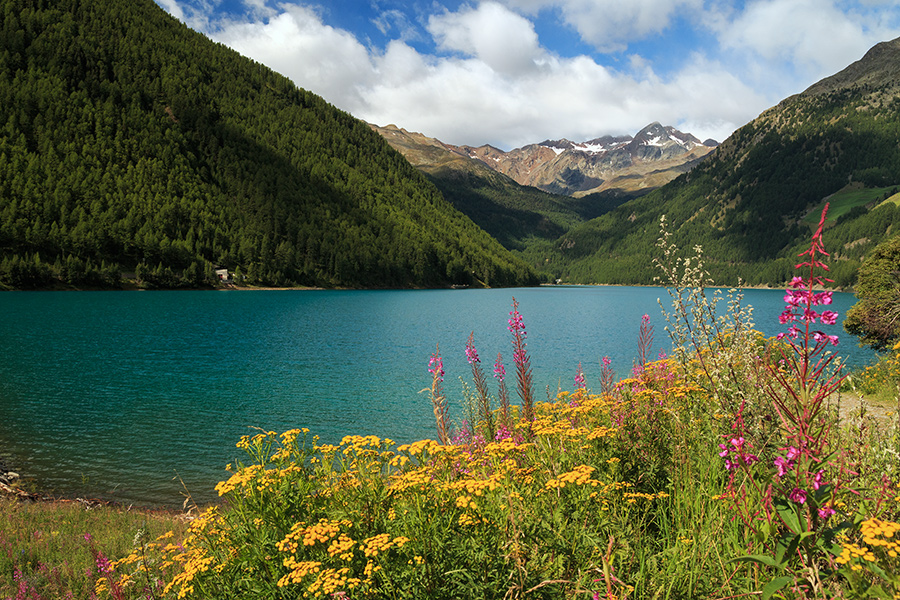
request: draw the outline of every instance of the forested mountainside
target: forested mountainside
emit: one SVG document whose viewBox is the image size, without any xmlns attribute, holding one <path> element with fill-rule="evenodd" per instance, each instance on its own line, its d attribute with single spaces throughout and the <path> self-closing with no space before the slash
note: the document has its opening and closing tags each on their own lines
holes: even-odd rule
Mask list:
<svg viewBox="0 0 900 600">
<path fill-rule="evenodd" d="M 0 0 L 3 22 L 0 32 L 0 285 L 5 287 L 118 286 L 121 272 L 134 272 L 141 284 L 152 287 L 199 286 L 215 280 L 214 267 L 228 268 L 243 281 L 256 284 L 367 287 L 418 287 L 456 284 L 502 286 L 534 283 L 533 271 L 443 199 L 433 185 L 367 126 L 267 68 L 205 38 L 172 18 L 151 0 Z"/>
<path fill-rule="evenodd" d="M 391 125 L 384 127 L 369 125 L 413 165 L 427 176 L 443 194 L 444 198 L 469 217 L 507 248 L 521 250 L 534 240 L 554 240 L 574 226 L 603 213 L 602 203 L 590 200 L 586 201 L 543 191 L 534 187 L 521 185 L 508 176 L 490 168 L 481 161 L 462 154 L 441 141 Z"/>
<path fill-rule="evenodd" d="M 889 199 L 900 179 L 900 39 L 877 45 L 855 64 L 779 104 L 737 131 L 697 167 L 647 196 L 627 202 L 610 212 L 573 229 L 555 241 L 529 247 L 527 255 L 532 264 L 549 266 L 549 276 L 574 282 L 649 283 L 658 273 L 652 263 L 661 215 L 666 216 L 674 240 L 682 249 L 703 245 L 708 269 L 718 282 L 731 285 L 740 277 L 749 284 L 779 284 L 792 276 L 796 255 L 806 243 L 826 197 L 836 201 L 825 237 L 836 285 L 852 285 L 861 257 L 900 226 L 900 205 Z"/>
<path fill-rule="evenodd" d="M 566 140 L 548 141 L 505 152 L 489 146 L 454 146 L 420 133 L 410 132 L 395 125 L 371 126 L 435 184 L 447 200 L 508 248 L 521 251 L 538 241 L 555 239 L 576 225 L 606 213 L 630 199 L 644 195 L 693 167 L 717 144 L 712 139 L 702 143 L 691 135 L 653 122 L 635 136 L 605 137 L 578 144 Z"/>
</svg>

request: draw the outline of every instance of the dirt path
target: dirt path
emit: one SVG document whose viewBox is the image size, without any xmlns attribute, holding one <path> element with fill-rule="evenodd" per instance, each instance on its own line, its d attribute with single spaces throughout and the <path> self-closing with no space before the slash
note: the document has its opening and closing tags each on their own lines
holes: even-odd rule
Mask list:
<svg viewBox="0 0 900 600">
<path fill-rule="evenodd" d="M 838 405 L 841 421 L 845 423 L 857 420 L 863 415 L 874 422 L 877 426 L 887 428 L 898 422 L 898 402 L 882 402 L 865 398 L 854 393 L 842 392 L 831 400 L 832 405 Z"/>
</svg>

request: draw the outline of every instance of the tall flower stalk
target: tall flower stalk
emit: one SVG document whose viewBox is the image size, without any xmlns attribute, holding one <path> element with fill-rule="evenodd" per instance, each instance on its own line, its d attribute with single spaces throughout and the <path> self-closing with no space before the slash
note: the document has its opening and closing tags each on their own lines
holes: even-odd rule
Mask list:
<svg viewBox="0 0 900 600">
<path fill-rule="evenodd" d="M 763 597 L 768 597 L 786 586 L 801 597 L 827 597 L 826 588 L 833 573 L 832 543 L 837 533 L 849 525 L 845 520 L 833 516 L 846 504 L 840 497 L 848 492 L 855 495 L 848 487 L 850 475 L 842 455 L 828 445 L 834 419 L 826 413 L 826 401 L 842 382 L 840 367 L 830 368 L 835 355 L 826 353 L 827 345 L 837 345 L 838 339 L 815 328 L 816 323 L 831 325 L 836 323 L 837 313 L 829 310 L 819 311 L 819 306 L 831 304 L 832 292 L 815 290 L 831 281 L 818 274 L 829 269 L 821 258 L 828 255 L 821 240 L 828 207 L 826 203 L 809 248 L 800 254 L 805 260 L 795 266 L 803 274 L 793 278 L 785 295 L 786 307 L 778 320 L 789 329 L 777 337 L 776 350 L 768 354 L 764 367 L 768 375 L 764 388 L 779 418 L 783 445 L 774 459 L 751 453 L 752 443 L 744 438 L 743 403 L 737 414 L 732 434 L 719 445 L 729 475 L 726 496 L 733 500 L 739 516 L 748 528 L 756 532 L 769 555 L 750 555 L 738 559 L 774 568 L 775 577 L 763 587 Z"/>
<path fill-rule="evenodd" d="M 611 365 L 611 360 L 607 355 L 601 358 L 601 376 L 600 380 L 601 388 L 601 393 L 605 395 L 613 395 L 615 388 L 615 373 Z"/>
<path fill-rule="evenodd" d="M 485 438 L 489 440 L 493 439 L 495 431 L 489 393 L 484 373 L 481 367 L 481 362 L 477 350 L 474 345 L 474 332 L 471 332 L 466 344 L 465 351 L 466 357 L 472 369 L 473 378 L 478 396 L 477 402 L 478 412 L 478 417 L 484 425 Z"/>
<path fill-rule="evenodd" d="M 795 267 L 805 274 L 793 278 L 784 298 L 786 305 L 778 320 L 784 325 L 789 325 L 787 332 L 776 336 L 785 343 L 778 347 L 779 361 L 768 361 L 767 368 L 771 377 L 766 389 L 780 419 L 783 430 L 793 445 L 812 457 L 821 453 L 831 426 L 830 420 L 822 418 L 826 399 L 839 388 L 844 378 L 840 372 L 840 364 L 836 370 L 829 368 L 836 355 L 825 352 L 828 345 L 837 345 L 839 338 L 814 328 L 817 322 L 824 325 L 835 325 L 838 314 L 830 310 L 819 311 L 818 307 L 830 305 L 832 301 L 832 291 L 814 291 L 833 281 L 818 274 L 816 270 L 829 271 L 821 257 L 829 256 L 822 242 L 822 232 L 829 206 L 826 203 L 809 248 L 798 256 L 806 259 Z"/>
<path fill-rule="evenodd" d="M 498 353 L 496 361 L 494 365 L 494 377 L 498 379 L 499 387 L 498 393 L 501 411 L 501 420 L 503 425 L 507 428 L 511 426 L 511 415 L 508 390 L 505 383 L 506 371 L 503 361 L 502 354 Z"/>
<path fill-rule="evenodd" d="M 448 445 L 450 441 L 446 400 L 442 388 L 444 373 L 443 364 L 438 345 L 435 353 L 432 354 L 429 361 L 428 371 L 432 374 L 432 383 L 430 391 L 430 396 L 436 421 L 438 437 L 441 444 Z"/>
<path fill-rule="evenodd" d="M 526 344 L 525 340 L 527 335 L 521 315 L 518 310 L 518 301 L 513 297 L 513 306 L 508 323 L 508 328 L 513 336 L 513 358 L 516 370 L 517 380 L 517 390 L 522 402 L 523 417 L 528 424 L 534 420 L 533 377 L 529 358 L 526 352 Z"/>
<path fill-rule="evenodd" d="M 639 364 L 642 368 L 648 361 L 648 357 L 652 349 L 653 341 L 653 327 L 650 323 L 650 318 L 648 314 L 642 316 L 639 333 L 638 346 L 638 358 Z"/>
</svg>

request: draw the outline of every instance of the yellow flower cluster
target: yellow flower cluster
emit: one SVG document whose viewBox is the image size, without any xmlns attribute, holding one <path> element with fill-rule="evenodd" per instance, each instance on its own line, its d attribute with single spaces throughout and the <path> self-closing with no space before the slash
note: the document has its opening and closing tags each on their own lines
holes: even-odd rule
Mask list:
<svg viewBox="0 0 900 600">
<path fill-rule="evenodd" d="M 871 562 L 876 562 L 876 557 L 868 547 L 858 545 L 850 543 L 842 544 L 842 554 L 834 561 L 838 564 L 843 565 L 850 563 L 854 559 L 860 559 Z M 862 568 L 859 564 L 853 564 L 850 569 L 858 571 Z"/>
<path fill-rule="evenodd" d="M 236 472 L 226 481 L 220 482 L 215 486 L 215 490 L 222 496 L 247 485 L 253 478 L 263 467 L 260 465 L 252 465 L 241 469 Z"/>
<path fill-rule="evenodd" d="M 468 513 L 462 513 L 458 519 L 457 523 L 461 526 L 465 527 L 478 524 L 487 523 L 489 522 L 485 519 L 474 516 Z"/>
<path fill-rule="evenodd" d="M 472 479 L 470 478 L 445 484 L 443 488 L 448 491 L 453 492 L 465 491 L 468 495 L 483 496 L 486 491 L 493 491 L 499 489 L 501 486 L 499 479 L 502 474 L 497 472 L 485 479 Z"/>
<path fill-rule="evenodd" d="M 548 480 L 544 487 L 549 488 L 564 488 L 567 484 L 580 485 L 590 485 L 596 488 L 600 482 L 591 478 L 595 468 L 587 465 L 580 465 L 574 469 L 558 476 L 557 478 Z"/>
<path fill-rule="evenodd" d="M 657 499 L 665 498 L 669 497 L 669 494 L 662 492 L 658 492 L 654 494 L 650 494 L 637 492 L 625 492 L 623 496 L 629 504 L 633 504 L 639 499 L 651 501 Z"/>
<path fill-rule="evenodd" d="M 288 556 L 283 562 L 284 566 L 291 570 L 277 582 L 277 587 L 283 587 L 295 583 L 300 583 L 309 573 L 318 573 L 321 569 L 321 562 L 317 561 L 296 561 L 295 556 Z"/>
<path fill-rule="evenodd" d="M 363 582 L 357 578 L 349 577 L 351 570 L 345 567 L 338 569 L 330 568 L 319 571 L 316 578 L 307 588 L 305 596 L 310 596 L 315 598 L 332 596 L 338 592 L 345 590 L 353 590 Z"/>
<path fill-rule="evenodd" d="M 336 556 L 343 560 L 350 560 L 353 556 L 352 550 L 356 542 L 344 533 L 341 533 L 338 538 L 331 541 L 327 551 L 329 555 L 333 557 Z"/>
<path fill-rule="evenodd" d="M 433 478 L 431 473 L 424 467 L 414 471 L 408 471 L 399 475 L 392 476 L 390 486 L 393 490 L 400 491 L 404 491 L 411 488 L 423 488 L 431 484 Z"/>
<path fill-rule="evenodd" d="M 397 451 L 400 452 L 405 452 L 413 456 L 420 456 L 424 454 L 434 454 L 440 446 L 435 440 L 420 440 L 411 444 L 398 446 Z"/>
<path fill-rule="evenodd" d="M 409 538 L 384 533 L 369 537 L 360 542 L 356 541 L 345 531 L 353 527 L 352 521 L 344 520 L 337 521 L 321 518 L 317 523 L 311 525 L 301 522 L 295 524 L 288 535 L 276 544 L 277 548 L 288 555 L 282 562 L 289 572 L 280 578 L 277 585 L 283 587 L 294 584 L 306 584 L 304 597 L 323 597 L 342 591 L 346 591 L 373 584 L 372 576 L 382 569 L 370 560 L 394 548 L 400 549 L 409 542 Z M 297 552 L 306 554 L 313 551 L 318 544 L 327 544 L 326 552 L 329 557 L 351 563 L 359 556 L 358 551 L 368 560 L 363 572 L 364 579 L 353 576 L 353 566 L 326 568 L 326 564 L 318 560 L 298 560 Z M 309 582 L 310 575 L 315 577 Z"/>
<path fill-rule="evenodd" d="M 900 546 L 896 542 L 891 540 L 900 529 L 900 524 L 888 521 L 882 521 L 874 518 L 864 521 L 861 525 L 861 530 L 864 542 L 872 546 L 887 548 L 889 556 L 896 557 Z"/>
<path fill-rule="evenodd" d="M 173 555 L 184 570 L 169 587 L 182 597 L 190 593 L 199 574 L 208 571 L 207 577 L 228 576 L 254 577 L 274 566 L 281 570 L 270 580 L 280 587 L 298 586 L 283 592 L 291 597 L 323 597 L 353 590 L 353 597 L 363 597 L 389 582 L 388 573 L 398 565 L 423 565 L 422 547 L 397 534 L 412 531 L 405 515 L 422 510 L 428 519 L 441 519 L 441 527 L 482 527 L 486 538 L 495 528 L 501 535 L 512 511 L 543 510 L 557 501 L 564 487 L 598 501 L 585 508 L 585 514 L 619 509 L 642 500 L 654 500 L 668 495 L 626 492 L 633 484 L 617 480 L 622 470 L 602 445 L 617 432 L 609 411 L 626 414 L 634 397 L 612 399 L 581 392 L 560 394 L 557 403 L 538 403 L 535 421 L 516 425 L 515 438 L 453 446 L 426 439 L 396 447 L 393 441 L 372 436 L 345 436 L 338 445 L 312 445 L 313 455 L 297 452 L 298 441 L 306 442 L 308 429 L 293 429 L 277 436 L 272 431 L 243 437 L 238 445 L 262 463 L 240 469 L 215 487 L 220 495 L 236 494 L 235 503 L 246 502 L 239 535 L 227 540 L 214 515 L 207 517 L 190 542 L 185 541 L 186 552 L 170 544 L 163 549 Z M 255 574 L 247 574 L 246 530 L 277 533 L 278 560 Z M 668 389 L 634 393 L 653 397 L 692 392 L 691 388 L 670 380 Z M 313 514 L 296 523 L 285 533 L 284 514 Z M 548 451 L 576 466 L 569 470 L 545 459 Z M 309 495 L 304 499 L 294 498 L 297 491 Z M 681 544 L 693 544 L 693 539 L 682 537 Z M 386 522 L 390 532 L 377 533 Z M 303 502 L 295 513 L 292 502 Z M 526 543 L 521 550 L 525 554 L 532 549 Z M 228 511 L 231 519 L 241 511 Z M 592 519 L 578 517 L 578 524 Z M 384 581 L 375 580 L 379 571 Z"/>
<path fill-rule="evenodd" d="M 477 504 L 473 501 L 469 495 L 465 495 L 457 497 L 456 502 L 456 507 L 464 509 L 477 509 Z"/>
<path fill-rule="evenodd" d="M 318 523 L 299 530 L 303 537 L 303 545 L 307 546 L 311 546 L 317 543 L 326 543 L 339 533 L 341 522 L 332 521 L 327 519 L 321 519 Z"/>
<path fill-rule="evenodd" d="M 182 570 L 176 574 L 164 590 L 163 595 L 168 594 L 176 585 L 179 589 L 177 597 L 182 598 L 193 592 L 193 587 L 192 582 L 197 575 L 208 570 L 215 561 L 214 557 L 208 555 L 204 547 L 194 545 L 184 553 L 176 556 L 174 561 L 182 563 Z"/>
<path fill-rule="evenodd" d="M 895 536 L 900 530 L 900 524 L 893 522 L 872 518 L 861 523 L 862 544 L 843 543 L 841 555 L 836 559 L 836 563 L 843 565 L 850 564 L 851 570 L 858 571 L 862 570 L 859 560 L 874 563 L 879 562 L 875 552 L 879 548 L 890 558 L 896 558 L 900 553 L 900 544 L 895 540 Z"/>
<path fill-rule="evenodd" d="M 401 548 L 410 541 L 409 538 L 400 536 L 392 538 L 388 533 L 382 533 L 364 540 L 360 545 L 366 557 L 374 557 L 381 553 L 386 552 L 392 548 Z"/>
<path fill-rule="evenodd" d="M 593 440 L 613 436 L 617 432 L 616 428 L 605 427 L 603 426 L 598 426 L 593 429 L 587 436 L 587 440 Z"/>
</svg>

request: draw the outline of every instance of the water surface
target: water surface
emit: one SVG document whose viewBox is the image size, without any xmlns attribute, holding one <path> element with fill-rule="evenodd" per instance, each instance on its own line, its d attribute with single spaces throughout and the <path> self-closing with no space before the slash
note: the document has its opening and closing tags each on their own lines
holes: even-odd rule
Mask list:
<svg viewBox="0 0 900 600">
<path fill-rule="evenodd" d="M 453 405 L 461 404 L 460 375 L 470 379 L 463 348 L 471 330 L 489 376 L 498 351 L 503 353 L 509 372 L 512 353 L 507 323 L 513 295 L 519 300 L 539 398 L 546 398 L 545 389 L 571 389 L 576 366 L 581 363 L 590 385 L 598 386 L 601 356 L 609 355 L 620 374 L 626 374 L 634 359 L 641 315 L 650 314 L 656 333 L 654 352 L 670 350 L 657 300 L 670 304 L 666 289 L 645 287 L 547 287 L 509 290 L 169 292 L 22 292 L 0 294 L 0 456 L 47 489 L 67 494 L 84 494 L 140 504 L 181 504 L 184 484 L 198 503 L 215 498 L 214 483 L 226 477 L 223 466 L 241 456 L 233 444 L 253 426 L 277 431 L 306 426 L 327 442 L 337 442 L 346 434 L 373 434 L 403 443 L 435 435 L 430 401 L 419 391 L 431 384 L 426 363 L 438 344 L 445 360 L 447 396 Z M 778 332 L 783 291 L 748 290 L 745 299 L 755 307 L 756 326 L 771 336 Z M 854 339 L 843 333 L 842 350 L 855 365 L 871 360 L 874 354 L 856 348 Z M 835 308 L 842 316 L 855 300 L 851 294 L 835 294 Z"/>
</svg>

